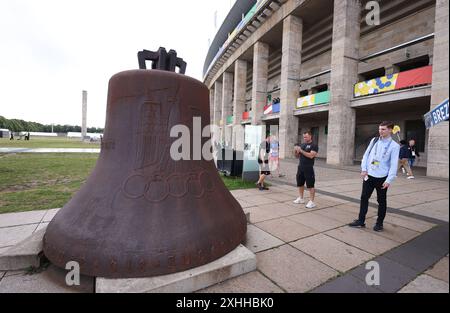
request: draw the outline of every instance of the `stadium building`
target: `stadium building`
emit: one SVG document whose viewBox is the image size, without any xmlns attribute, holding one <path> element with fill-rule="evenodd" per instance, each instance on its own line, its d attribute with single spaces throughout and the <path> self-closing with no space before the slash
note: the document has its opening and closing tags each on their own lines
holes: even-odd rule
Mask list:
<svg viewBox="0 0 450 313">
<path fill-rule="evenodd" d="M 449 97 L 448 19 L 449 0 L 391 0 L 369 1 L 345 0 L 238 0 L 232 7 L 210 44 L 204 66 L 204 81 L 210 90 L 211 122 L 221 127 L 220 142 L 239 150 L 243 150 L 244 142 L 240 134 L 246 125 L 277 125 L 281 158 L 293 158 L 293 144 L 301 141 L 303 130 L 312 130 L 315 140 L 319 145 L 319 156 L 334 165 L 349 165 L 360 161 L 369 140 L 378 134 L 378 124 L 384 120 L 391 120 L 401 127 L 399 135 L 402 139 L 415 138 L 421 157 L 417 166 L 426 167 L 428 176 L 448 178 L 449 151 L 448 120 L 426 130 L 423 115 Z"/>
</svg>

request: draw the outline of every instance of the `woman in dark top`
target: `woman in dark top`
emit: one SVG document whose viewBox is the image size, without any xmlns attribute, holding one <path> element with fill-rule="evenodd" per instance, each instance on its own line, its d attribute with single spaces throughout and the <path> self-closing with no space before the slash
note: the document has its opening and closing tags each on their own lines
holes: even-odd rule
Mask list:
<svg viewBox="0 0 450 313">
<path fill-rule="evenodd" d="M 270 144 L 269 137 L 267 137 L 260 145 L 258 153 L 258 161 L 260 172 L 260 176 L 258 181 L 256 184 L 260 191 L 261 190 L 268 190 L 268 188 L 264 186 L 264 181 L 266 176 L 271 174 L 270 173 L 269 162 L 270 148 Z"/>
</svg>

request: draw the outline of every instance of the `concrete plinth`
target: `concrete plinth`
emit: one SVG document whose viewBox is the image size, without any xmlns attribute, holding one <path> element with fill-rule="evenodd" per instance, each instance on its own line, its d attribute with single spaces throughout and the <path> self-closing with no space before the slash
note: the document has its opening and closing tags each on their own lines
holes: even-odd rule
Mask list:
<svg viewBox="0 0 450 313">
<path fill-rule="evenodd" d="M 146 278 L 122 279 L 116 279 L 96 278 L 96 293 L 184 293 L 197 291 L 232 278 L 252 271 L 256 269 L 256 256 L 244 246 L 241 245 L 233 251 L 219 259 L 208 264 L 182 272 L 161 276 Z"/>
<path fill-rule="evenodd" d="M 0 270 L 3 271 L 20 270 L 25 269 L 31 267 L 39 267 L 40 263 L 40 254 L 42 251 L 42 243 L 43 237 L 45 233 L 46 227 L 37 231 L 29 237 L 12 247 L 0 254 Z"/>
</svg>

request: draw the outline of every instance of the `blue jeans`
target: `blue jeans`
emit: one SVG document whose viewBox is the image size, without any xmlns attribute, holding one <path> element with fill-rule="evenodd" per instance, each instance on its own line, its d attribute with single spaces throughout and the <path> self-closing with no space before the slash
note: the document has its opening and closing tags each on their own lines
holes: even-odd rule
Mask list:
<svg viewBox="0 0 450 313">
<path fill-rule="evenodd" d="M 409 158 L 409 160 L 408 160 L 410 168 L 412 168 L 415 162 L 415 158 Z"/>
</svg>

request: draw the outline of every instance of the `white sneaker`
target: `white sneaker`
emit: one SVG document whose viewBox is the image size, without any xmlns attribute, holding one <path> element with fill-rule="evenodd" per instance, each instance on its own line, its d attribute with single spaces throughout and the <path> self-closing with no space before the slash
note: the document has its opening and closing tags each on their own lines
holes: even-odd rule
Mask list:
<svg viewBox="0 0 450 313">
<path fill-rule="evenodd" d="M 297 199 L 292 202 L 295 204 L 304 204 L 305 202 L 303 198 L 299 197 Z"/>
<path fill-rule="evenodd" d="M 407 179 L 415 179 L 415 177 L 413 176 L 408 176 Z"/>
<path fill-rule="evenodd" d="M 311 209 L 315 207 L 316 207 L 315 203 L 310 200 L 306 205 L 306 208 Z"/>
</svg>

